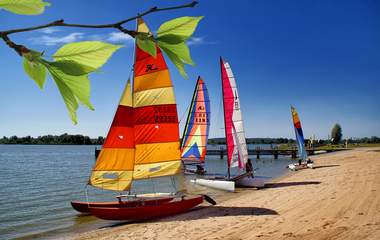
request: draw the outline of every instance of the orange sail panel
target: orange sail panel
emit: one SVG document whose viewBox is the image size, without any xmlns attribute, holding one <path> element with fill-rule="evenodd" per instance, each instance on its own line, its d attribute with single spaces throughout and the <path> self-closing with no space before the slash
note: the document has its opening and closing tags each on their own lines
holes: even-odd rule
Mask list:
<svg viewBox="0 0 380 240">
<path fill-rule="evenodd" d="M 168 69 L 161 50 L 157 47 L 157 56 L 153 57 L 136 46 L 134 71 L 133 102 L 133 113 L 134 117 L 133 121 L 135 141 L 135 163 L 133 175 L 133 179 L 143 179 L 155 177 L 175 175 L 181 172 L 181 160 L 179 142 L 178 117 L 174 92 Z M 147 25 L 140 19 L 138 19 L 138 32 L 149 32 Z"/>
<path fill-rule="evenodd" d="M 133 174 L 135 150 L 135 140 L 133 124 L 133 115 L 131 85 L 129 79 L 128 82 L 116 111 L 114 118 L 107 136 L 92 172 L 89 183 L 93 186 L 109 190 L 122 191 L 130 188 Z"/>
</svg>

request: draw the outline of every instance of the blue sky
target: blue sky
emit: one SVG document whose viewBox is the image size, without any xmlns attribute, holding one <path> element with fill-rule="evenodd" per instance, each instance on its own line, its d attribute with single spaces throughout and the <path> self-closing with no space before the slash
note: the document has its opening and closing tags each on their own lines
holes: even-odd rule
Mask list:
<svg viewBox="0 0 380 240">
<path fill-rule="evenodd" d="M 290 113 L 290 104 L 294 105 L 298 110 L 306 137 L 315 134 L 317 138 L 326 138 L 335 122 L 342 124 L 344 137 L 380 136 L 380 14 L 380 4 L 376 1 L 314 1 L 310 0 L 288 1 L 268 1 L 238 0 L 232 1 L 202 0 L 197 8 L 155 13 L 144 18 L 152 30 L 157 30 L 160 24 L 175 17 L 186 16 L 205 16 L 191 41 L 191 53 L 196 66 L 187 68 L 190 80 L 182 79 L 176 69 L 170 64 L 171 75 L 174 83 L 180 117 L 184 116 L 198 75 L 202 75 L 208 86 L 212 106 L 211 137 L 224 136 L 222 116 L 219 56 L 223 56 L 231 64 L 239 89 L 247 137 L 294 137 Z M 1 42 L 0 47 L 1 80 L 0 95 L 0 136 L 27 135 L 37 136 L 47 134 L 78 133 L 92 136 L 105 135 L 108 129 L 121 93 L 130 72 L 132 62 L 133 40 L 110 29 L 105 30 L 73 28 L 55 28 L 51 31 L 41 31 L 11 35 L 12 40 L 39 51 L 45 51 L 47 55 L 52 55 L 60 45 L 71 41 L 100 40 L 126 45 L 117 52 L 102 69 L 102 73 L 91 74 L 92 92 L 91 99 L 96 110 L 91 111 L 81 106 L 78 112 L 78 125 L 72 125 L 64 104 L 55 85 L 49 79 L 44 90 L 39 90 L 36 84 L 26 76 L 22 68 L 22 59 Z M 52 6 L 41 16 L 22 16 L 0 11 L 0 30 L 37 25 L 63 18 L 67 23 L 108 23 L 132 16 L 156 5 L 161 7 L 185 3 L 189 1 L 92 0 L 84 1 L 67 0 L 63 1 L 51 0 Z M 133 28 L 135 23 L 129 23 L 126 27 Z"/>
</svg>

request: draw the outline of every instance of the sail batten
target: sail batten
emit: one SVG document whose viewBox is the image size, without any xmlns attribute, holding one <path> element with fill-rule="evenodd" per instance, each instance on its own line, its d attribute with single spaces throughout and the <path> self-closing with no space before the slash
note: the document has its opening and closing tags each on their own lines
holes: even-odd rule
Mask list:
<svg viewBox="0 0 380 240">
<path fill-rule="evenodd" d="M 198 78 L 189 110 L 189 111 L 182 138 L 181 147 L 181 154 L 182 160 L 187 161 L 187 160 L 194 161 L 204 162 L 206 151 L 209 131 L 210 125 L 210 105 L 207 87 L 203 80 L 199 76 Z"/>
<path fill-rule="evenodd" d="M 307 158 L 307 153 L 305 148 L 304 137 L 302 128 L 300 120 L 298 114 L 296 110 L 292 105 L 291 107 L 291 111 L 293 122 L 296 138 L 299 155 L 302 160 L 306 160 Z"/>
<path fill-rule="evenodd" d="M 240 102 L 235 79 L 229 64 L 222 59 L 220 59 L 221 68 L 222 84 L 223 104 L 224 110 L 225 130 L 227 150 L 228 164 L 229 168 L 233 167 L 237 167 L 243 170 L 248 159 L 248 153 L 247 149 L 244 129 L 242 116 L 240 106 Z"/>
</svg>

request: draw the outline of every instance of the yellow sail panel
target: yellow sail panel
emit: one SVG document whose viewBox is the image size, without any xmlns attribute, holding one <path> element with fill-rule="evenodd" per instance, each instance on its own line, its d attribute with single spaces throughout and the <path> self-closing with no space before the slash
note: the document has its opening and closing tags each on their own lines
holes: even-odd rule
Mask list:
<svg viewBox="0 0 380 240">
<path fill-rule="evenodd" d="M 94 171 L 99 170 L 99 171 L 104 170 L 118 170 L 116 171 L 124 170 L 128 170 L 132 171 L 134 165 L 133 161 L 124 161 L 124 159 L 134 159 L 135 151 L 134 149 L 108 148 L 103 148 L 99 155 L 96 163 L 94 169 Z"/>
<path fill-rule="evenodd" d="M 172 85 L 170 78 L 169 71 L 167 70 L 164 70 L 156 72 L 149 74 L 143 75 L 135 78 L 134 88 L 134 92 L 136 93 L 143 90 L 152 89 L 160 87 L 171 87 Z"/>
<path fill-rule="evenodd" d="M 133 173 L 133 178 L 136 179 L 144 179 L 148 177 L 146 176 L 153 177 L 170 176 L 178 174 L 181 172 L 181 166 L 182 162 L 178 160 L 174 161 L 164 162 L 158 163 L 144 164 L 140 164 L 136 165 L 136 166 Z"/>
<path fill-rule="evenodd" d="M 120 101 L 120 105 L 122 105 L 132 107 L 132 99 L 131 84 L 129 78 L 128 80 L 127 85 L 123 93 Z"/>
<path fill-rule="evenodd" d="M 135 162 L 133 179 L 143 179 L 155 177 L 175 175 L 181 172 L 181 162 L 179 142 L 178 118 L 174 93 L 168 69 L 161 50 L 157 47 L 157 56 L 153 57 L 136 46 L 136 57 L 134 67 L 134 92 L 133 96 L 135 143 Z M 143 21 L 139 19 L 137 32 L 149 32 L 149 29 Z"/>
<path fill-rule="evenodd" d="M 92 176 L 91 174 L 90 184 L 93 186 L 108 190 L 121 191 L 125 190 L 130 189 L 132 181 L 130 180 L 132 179 L 133 171 L 93 171 Z"/>
<path fill-rule="evenodd" d="M 172 104 L 176 104 L 173 88 L 171 87 L 167 87 L 169 88 L 159 88 L 143 91 L 138 92 L 134 94 L 134 106 L 135 108 L 140 107 L 156 105 Z"/>
<path fill-rule="evenodd" d="M 175 161 L 178 160 L 177 151 L 179 148 L 179 142 L 162 142 L 160 143 L 137 144 L 136 143 L 135 164 L 135 165 L 140 164 L 145 164 L 157 162 L 171 161 Z"/>
<path fill-rule="evenodd" d="M 119 105 L 117 109 L 111 126 L 91 174 L 89 182 L 92 186 L 104 189 L 119 191 L 130 189 L 133 174 L 135 150 L 134 132 L 133 123 L 133 118 L 132 97 L 130 80 L 128 82 L 120 100 Z"/>
</svg>

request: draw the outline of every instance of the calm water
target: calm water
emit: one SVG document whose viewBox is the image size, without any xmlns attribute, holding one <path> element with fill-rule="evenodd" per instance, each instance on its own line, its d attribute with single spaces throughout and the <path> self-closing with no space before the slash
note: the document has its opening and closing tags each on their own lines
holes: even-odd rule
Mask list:
<svg viewBox="0 0 380 240">
<path fill-rule="evenodd" d="M 71 208 L 70 200 L 86 200 L 85 187 L 92 167 L 94 163 L 94 146 L 75 146 L 13 145 L 0 145 L 0 239 L 12 239 L 16 238 L 31 239 L 59 238 L 67 235 L 114 224 L 114 222 L 100 220 L 90 216 L 80 216 Z M 258 169 L 256 175 L 272 177 L 278 177 L 286 171 L 285 167 L 291 160 L 287 158 L 275 160 L 270 156 L 263 156 L 261 160 L 253 161 L 254 167 Z M 152 187 L 151 182 L 142 181 L 135 185 L 138 190 L 145 192 L 174 190 L 171 181 L 166 179 L 157 179 Z M 222 174 L 226 174 L 226 159 L 222 160 L 217 156 L 209 156 L 206 161 L 206 170 Z M 89 187 L 88 192 L 89 200 L 114 200 L 114 192 L 97 190 Z M 205 191 L 217 199 L 220 192 L 191 185 L 188 189 L 197 192 Z"/>
</svg>

